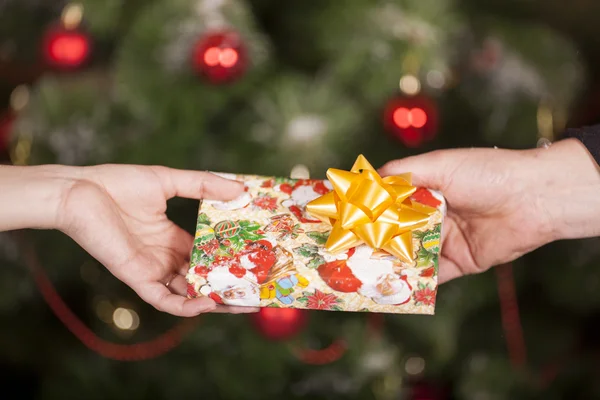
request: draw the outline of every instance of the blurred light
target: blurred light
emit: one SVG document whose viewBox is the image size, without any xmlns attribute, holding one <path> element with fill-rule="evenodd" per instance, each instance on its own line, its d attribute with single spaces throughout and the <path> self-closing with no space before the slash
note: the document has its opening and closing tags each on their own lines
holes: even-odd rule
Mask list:
<svg viewBox="0 0 600 400">
<path fill-rule="evenodd" d="M 415 108 L 410 111 L 410 117 L 412 126 L 416 128 L 421 128 L 426 125 L 427 119 L 427 115 L 423 109 L 419 108 Z"/>
<path fill-rule="evenodd" d="M 428 73 L 426 79 L 429 86 L 435 89 L 440 89 L 444 86 L 445 82 L 445 78 L 442 72 L 434 70 L 433 70 L 429 72 Z"/>
<path fill-rule="evenodd" d="M 412 375 L 416 375 L 420 374 L 424 371 L 425 367 L 425 361 L 423 358 L 419 357 L 409 357 L 405 364 L 405 369 L 408 374 Z"/>
<path fill-rule="evenodd" d="M 295 308 L 277 308 L 265 307 L 260 309 L 258 313 L 253 314 L 251 317 L 256 327 L 264 336 L 270 340 L 279 340 L 288 339 L 298 334 L 307 321 L 307 311 Z"/>
<path fill-rule="evenodd" d="M 10 96 L 10 105 L 13 110 L 18 112 L 23 110 L 27 105 L 29 101 L 29 89 L 24 85 L 18 85 L 12 92 Z"/>
<path fill-rule="evenodd" d="M 223 84 L 235 81 L 242 77 L 248 69 L 249 65 L 247 48 L 237 32 L 228 30 L 224 31 L 217 31 L 201 35 L 194 45 L 191 56 L 194 71 L 204 79 L 208 79 L 211 84 Z"/>
<path fill-rule="evenodd" d="M 290 178 L 293 179 L 310 179 L 310 174 L 309 169 L 305 165 L 299 164 L 293 167 L 290 173 Z"/>
<path fill-rule="evenodd" d="M 226 68 L 230 68 L 232 67 L 237 63 L 238 59 L 238 54 L 235 50 L 230 48 L 226 48 L 221 51 L 219 59 L 222 66 Z"/>
<path fill-rule="evenodd" d="M 219 65 L 225 68 L 230 68 L 234 66 L 238 61 L 239 57 L 238 53 L 235 49 L 229 48 L 221 49 L 217 47 L 210 47 L 205 51 L 204 56 L 204 61 L 207 66 L 214 67 Z"/>
<path fill-rule="evenodd" d="M 401 78 L 399 82 L 399 86 L 401 91 L 408 95 L 414 95 L 418 94 L 421 88 L 420 82 L 418 78 L 412 75 L 406 75 Z"/>
<path fill-rule="evenodd" d="M 554 136 L 554 127 L 553 114 L 551 108 L 547 105 L 542 103 L 538 107 L 537 113 L 537 117 L 538 133 L 541 138 L 545 138 L 549 140 L 553 140 Z"/>
<path fill-rule="evenodd" d="M 386 129 L 390 135 L 399 140 L 407 147 L 416 148 L 434 139 L 438 132 L 438 108 L 435 100 L 423 95 L 412 96 L 414 97 L 399 96 L 388 101 L 383 114 L 383 121 Z"/>
<path fill-rule="evenodd" d="M 115 310 L 112 317 L 114 323 L 117 328 L 124 330 L 134 330 L 138 328 L 139 324 L 139 317 L 137 313 L 133 310 L 119 307 Z"/>
<path fill-rule="evenodd" d="M 554 132 L 560 132 L 564 130 L 566 126 L 568 117 L 567 112 L 563 107 L 558 107 L 553 110 L 553 126 Z"/>
<path fill-rule="evenodd" d="M 90 49 L 89 39 L 83 34 L 75 32 L 62 32 L 54 35 L 50 38 L 47 47 L 48 56 L 50 61 L 57 64 L 70 67 L 77 66 L 83 63 L 87 57 Z"/>
<path fill-rule="evenodd" d="M 221 52 L 219 48 L 215 47 L 211 47 L 206 50 L 204 54 L 204 61 L 206 65 L 211 66 L 217 66 L 219 63 L 220 54 Z"/>
<path fill-rule="evenodd" d="M 31 140 L 27 139 L 19 139 L 11 155 L 11 161 L 16 165 L 26 165 L 30 155 L 31 151 L 31 144 L 32 146 Z"/>
<path fill-rule="evenodd" d="M 411 126 L 410 116 L 410 112 L 411 111 L 406 108 L 403 107 L 396 109 L 393 114 L 393 120 L 395 125 L 400 128 L 405 129 Z"/>
<path fill-rule="evenodd" d="M 403 107 L 394 110 L 393 117 L 394 124 L 398 127 L 402 129 L 406 129 L 410 127 L 419 128 L 424 127 L 427 122 L 427 114 L 423 109 L 419 108 L 408 109 Z"/>
<path fill-rule="evenodd" d="M 83 15 L 83 5 L 79 3 L 73 3 L 65 6 L 62 13 L 61 18 L 62 23 L 65 28 L 71 30 L 77 28 L 81 22 Z"/>
<path fill-rule="evenodd" d="M 300 115 L 291 119 L 286 130 L 286 136 L 296 142 L 309 142 L 324 135 L 327 130 L 327 121 L 319 115 Z"/>
<path fill-rule="evenodd" d="M 263 318 L 268 321 L 275 322 L 275 321 L 281 325 L 285 325 L 293 323 L 297 321 L 299 317 L 298 310 L 290 308 L 271 308 L 268 307 L 261 309 Z"/>
</svg>

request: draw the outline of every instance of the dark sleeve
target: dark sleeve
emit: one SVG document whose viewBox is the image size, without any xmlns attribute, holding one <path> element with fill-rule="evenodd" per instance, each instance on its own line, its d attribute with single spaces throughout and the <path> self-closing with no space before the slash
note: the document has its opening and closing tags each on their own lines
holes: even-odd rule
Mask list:
<svg viewBox="0 0 600 400">
<path fill-rule="evenodd" d="M 575 138 L 581 141 L 591 154 L 597 163 L 600 165 L 600 125 L 595 126 L 573 129 L 568 129 L 565 131 L 564 138 Z"/>
</svg>

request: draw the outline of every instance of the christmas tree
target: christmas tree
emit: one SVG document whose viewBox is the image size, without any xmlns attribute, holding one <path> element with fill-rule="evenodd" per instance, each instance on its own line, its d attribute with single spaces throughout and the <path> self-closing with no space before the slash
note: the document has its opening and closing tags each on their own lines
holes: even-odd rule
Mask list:
<svg viewBox="0 0 600 400">
<path fill-rule="evenodd" d="M 134 163 L 228 172 L 289 176 L 293 168 L 310 171 L 312 177 L 323 178 L 327 167 L 348 168 L 360 152 L 377 166 L 389 160 L 439 148 L 466 146 L 535 147 L 539 140 L 554 140 L 582 101 L 583 88 L 594 84 L 594 58 L 584 51 L 593 48 L 577 25 L 577 16 L 591 15 L 598 6 L 588 1 L 589 11 L 549 2 L 418 0 L 287 0 L 221 0 L 85 1 L 69 4 L 11 0 L 0 3 L 0 73 L 5 77 L 6 109 L 0 120 L 0 148 L 14 164 L 60 163 L 65 164 Z M 7 393 L 20 398 L 176 398 L 263 399 L 269 397 L 391 399 L 403 398 L 474 399 L 593 397 L 600 395 L 600 386 L 593 378 L 594 352 L 589 351 L 598 321 L 598 240 L 552 244 L 510 265 L 443 285 L 439 290 L 435 317 L 265 309 L 254 316 L 208 315 L 185 321 L 155 311 L 63 235 L 54 231 L 0 235 L 0 351 Z M 171 218 L 192 233 L 196 227 L 197 202 L 177 200 L 168 205 Z"/>
</svg>

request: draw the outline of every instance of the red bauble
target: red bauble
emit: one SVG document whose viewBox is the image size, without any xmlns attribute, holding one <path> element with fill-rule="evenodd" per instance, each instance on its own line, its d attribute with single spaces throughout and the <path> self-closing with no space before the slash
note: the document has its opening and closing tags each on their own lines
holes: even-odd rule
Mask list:
<svg viewBox="0 0 600 400">
<path fill-rule="evenodd" d="M 431 140 L 436 136 L 438 128 L 438 110 L 436 102 L 425 96 L 419 96 L 417 97 L 400 97 L 392 99 L 386 107 L 384 114 L 384 122 L 386 129 L 394 138 L 399 139 L 406 147 L 416 148 Z"/>
<path fill-rule="evenodd" d="M 43 46 L 43 53 L 45 61 L 50 65 L 56 68 L 63 69 L 74 69 L 80 67 L 87 61 L 91 51 L 91 39 L 86 33 L 78 30 L 69 30 L 62 27 L 56 27 L 51 29 L 44 35 Z"/>
<path fill-rule="evenodd" d="M 195 45 L 193 50 L 192 59 L 193 67 L 196 72 L 205 77 L 212 83 L 217 84 L 221 84 L 235 81 L 244 75 L 248 67 L 248 52 L 238 33 L 231 31 L 224 32 L 215 32 L 207 34 L 200 38 Z"/>
<path fill-rule="evenodd" d="M 261 308 L 259 312 L 251 316 L 258 331 L 268 339 L 273 341 L 278 340 L 285 340 L 297 335 L 306 324 L 307 320 L 307 314 L 305 310 L 286 308 L 264 307 L 266 308 Z"/>
<path fill-rule="evenodd" d="M 14 120 L 14 116 L 10 113 L 5 114 L 0 116 L 0 153 L 4 153 L 8 148 L 10 141 L 10 135 Z"/>
</svg>

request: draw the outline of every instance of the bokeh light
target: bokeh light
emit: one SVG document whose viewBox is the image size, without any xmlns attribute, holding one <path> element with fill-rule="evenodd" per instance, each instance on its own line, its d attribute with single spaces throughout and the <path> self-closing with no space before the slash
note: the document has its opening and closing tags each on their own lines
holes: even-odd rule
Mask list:
<svg viewBox="0 0 600 400">
<path fill-rule="evenodd" d="M 139 316 L 134 310 L 120 307 L 113 312 L 113 322 L 117 328 L 124 330 L 136 330 L 139 326 Z"/>
</svg>

